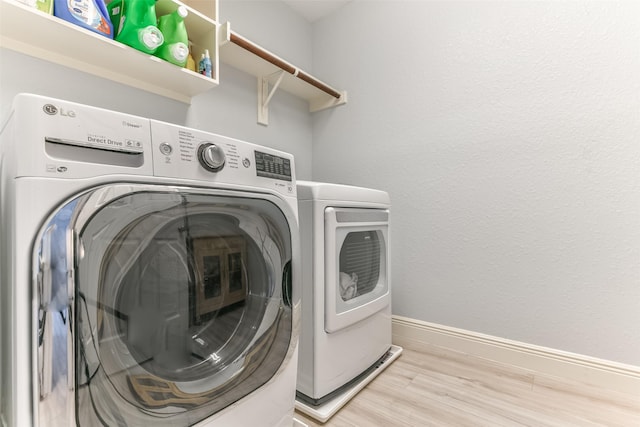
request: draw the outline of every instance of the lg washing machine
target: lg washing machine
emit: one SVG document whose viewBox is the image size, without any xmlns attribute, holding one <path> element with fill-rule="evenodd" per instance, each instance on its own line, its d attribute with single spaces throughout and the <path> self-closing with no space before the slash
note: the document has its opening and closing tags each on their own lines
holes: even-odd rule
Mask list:
<svg viewBox="0 0 640 427">
<path fill-rule="evenodd" d="M 205 132 L 125 114 L 34 95 L 18 95 L 0 138 L 0 304 L 0 410 L 3 426 L 23 426 L 291 426 L 293 419 L 299 322 L 298 258 L 299 244 L 294 158 L 286 153 Z"/>
</svg>

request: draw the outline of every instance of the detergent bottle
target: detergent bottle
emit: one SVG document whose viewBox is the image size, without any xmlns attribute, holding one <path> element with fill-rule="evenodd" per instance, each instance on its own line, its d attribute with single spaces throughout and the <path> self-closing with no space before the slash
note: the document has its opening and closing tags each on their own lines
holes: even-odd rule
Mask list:
<svg viewBox="0 0 640 427">
<path fill-rule="evenodd" d="M 53 14 L 53 0 L 37 0 L 36 5 L 37 9 L 48 14 Z"/>
<path fill-rule="evenodd" d="M 203 52 L 201 55 L 201 57 L 198 63 L 197 72 L 200 74 L 204 74 L 204 59 L 205 57 Z"/>
<path fill-rule="evenodd" d="M 54 0 L 54 15 L 71 23 L 82 27 L 109 38 L 113 38 L 113 28 L 108 15 L 105 4 L 103 0 Z"/>
<path fill-rule="evenodd" d="M 170 14 L 159 17 L 158 27 L 164 36 L 164 43 L 155 53 L 155 55 L 176 65 L 183 67 L 186 65 L 189 52 L 188 42 L 188 36 L 184 20 L 188 14 L 186 7 L 180 5 L 175 11 Z"/>
<path fill-rule="evenodd" d="M 114 39 L 119 34 L 121 22 L 124 16 L 123 14 L 124 8 L 124 0 L 113 0 L 107 5 L 107 12 L 109 17 L 112 24 L 114 35 Z"/>
<path fill-rule="evenodd" d="M 192 55 L 192 45 L 190 41 L 189 44 L 189 53 L 187 59 L 186 68 L 194 72 L 196 72 L 196 66 L 195 61 Z"/>
<path fill-rule="evenodd" d="M 113 0 L 108 7 L 109 13 L 111 20 L 114 25 L 115 40 L 148 54 L 153 54 L 164 41 L 163 35 L 156 25 L 156 15 L 155 6 L 156 0 Z"/>
<path fill-rule="evenodd" d="M 207 48 L 200 61 L 199 67 L 200 73 L 201 74 L 206 76 L 207 77 L 211 78 L 212 76 L 212 63 L 210 58 L 210 54 Z"/>
<path fill-rule="evenodd" d="M 53 0 L 18 0 L 19 2 L 29 6 L 37 9 L 48 14 L 53 14 Z"/>
</svg>

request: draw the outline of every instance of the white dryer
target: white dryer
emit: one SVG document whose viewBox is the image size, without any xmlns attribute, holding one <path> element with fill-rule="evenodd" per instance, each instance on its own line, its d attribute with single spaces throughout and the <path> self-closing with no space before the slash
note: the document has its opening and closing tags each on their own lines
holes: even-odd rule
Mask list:
<svg viewBox="0 0 640 427">
<path fill-rule="evenodd" d="M 213 134 L 148 119 L 33 95 L 19 95 L 0 136 L 0 361 L 0 424 L 4 426 L 220 426 L 291 426 L 293 419 L 299 322 L 299 244 L 294 160 L 289 154 Z"/>
<path fill-rule="evenodd" d="M 302 322 L 297 387 L 298 408 L 324 422 L 326 418 L 308 410 L 329 401 L 376 368 L 385 358 L 391 347 L 391 301 L 389 227 L 390 199 L 387 193 L 378 190 L 334 184 L 298 181 L 298 195 L 302 256 Z"/>
</svg>

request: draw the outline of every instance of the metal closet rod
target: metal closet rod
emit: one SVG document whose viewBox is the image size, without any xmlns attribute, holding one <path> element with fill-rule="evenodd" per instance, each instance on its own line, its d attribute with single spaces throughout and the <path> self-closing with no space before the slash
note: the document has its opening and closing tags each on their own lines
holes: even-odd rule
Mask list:
<svg viewBox="0 0 640 427">
<path fill-rule="evenodd" d="M 310 75 L 281 59 L 232 31 L 230 33 L 230 41 L 270 63 L 276 66 L 300 79 L 326 93 L 338 99 L 341 97 L 341 93 L 339 92 Z"/>
</svg>

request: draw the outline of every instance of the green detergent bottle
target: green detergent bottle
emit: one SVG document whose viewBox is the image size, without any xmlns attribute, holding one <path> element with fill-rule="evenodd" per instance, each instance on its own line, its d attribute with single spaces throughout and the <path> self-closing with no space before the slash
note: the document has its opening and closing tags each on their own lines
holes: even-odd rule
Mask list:
<svg viewBox="0 0 640 427">
<path fill-rule="evenodd" d="M 189 52 L 188 43 L 188 36 L 184 20 L 188 13 L 187 9 L 183 6 L 179 6 L 176 11 L 170 14 L 159 17 L 158 27 L 164 36 L 164 44 L 156 51 L 155 55 L 178 66 L 185 67 L 188 57 Z"/>
<path fill-rule="evenodd" d="M 53 0 L 37 0 L 36 5 L 37 9 L 48 14 L 53 14 Z"/>
<path fill-rule="evenodd" d="M 30 7 L 35 8 L 39 10 L 48 14 L 53 14 L 53 0 L 18 0 L 18 2 L 22 3 Z"/>
<path fill-rule="evenodd" d="M 120 25 L 123 18 L 124 0 L 113 0 L 108 4 L 106 5 L 107 9 L 107 13 L 113 27 L 114 35 L 117 35 L 119 32 Z"/>
<path fill-rule="evenodd" d="M 157 49 L 164 41 L 163 35 L 156 25 L 156 19 L 155 4 L 157 0 L 114 0 L 108 6 L 109 16 L 114 26 L 115 40 L 132 47 L 140 51 L 150 54 L 155 53 Z"/>
</svg>

